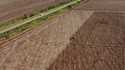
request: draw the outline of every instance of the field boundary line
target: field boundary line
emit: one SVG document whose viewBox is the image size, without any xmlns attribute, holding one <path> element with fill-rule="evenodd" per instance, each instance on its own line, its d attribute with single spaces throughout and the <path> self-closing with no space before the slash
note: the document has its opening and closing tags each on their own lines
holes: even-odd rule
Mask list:
<svg viewBox="0 0 125 70">
<path fill-rule="evenodd" d="M 26 19 L 22 22 L 21 22 L 18 24 L 10 27 L 6 29 L 1 30 L 0 33 L 1 34 L 3 34 L 7 32 L 17 28 L 26 24 L 33 21 L 34 20 L 47 16 L 54 13 L 67 7 L 75 4 L 81 1 L 82 0 L 74 0 L 68 3 L 57 7 L 49 10 L 45 12 L 43 12 L 32 17 Z"/>
</svg>

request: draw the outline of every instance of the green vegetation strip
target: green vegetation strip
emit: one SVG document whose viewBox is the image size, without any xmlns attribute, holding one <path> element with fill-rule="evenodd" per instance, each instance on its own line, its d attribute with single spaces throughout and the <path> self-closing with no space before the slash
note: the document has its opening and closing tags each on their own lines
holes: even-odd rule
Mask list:
<svg viewBox="0 0 125 70">
<path fill-rule="evenodd" d="M 17 23 L 19 24 L 15 23 L 11 24 L 4 28 L 5 27 L 1 28 L 3 27 L 0 27 L 0 35 L 4 35 L 5 34 L 6 36 L 7 32 L 8 32 L 15 29 L 27 24 L 28 23 L 29 23 L 35 20 L 42 18 L 47 17 L 47 16 L 52 14 L 65 8 L 71 6 L 80 2 L 80 0 L 72 0 L 72 1 L 66 4 L 53 8 L 41 13 L 34 16 L 28 18 L 20 21 L 20 22 Z"/>
</svg>

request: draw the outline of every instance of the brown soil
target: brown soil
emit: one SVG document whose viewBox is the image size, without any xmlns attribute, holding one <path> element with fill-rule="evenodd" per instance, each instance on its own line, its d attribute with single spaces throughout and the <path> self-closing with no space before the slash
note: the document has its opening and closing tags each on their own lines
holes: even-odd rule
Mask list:
<svg viewBox="0 0 125 70">
<path fill-rule="evenodd" d="M 70 43 L 67 47 L 63 52 L 63 53 L 58 56 L 58 57 L 54 62 L 49 68 L 48 70 L 124 70 L 124 65 L 125 56 L 124 58 L 125 50 L 125 23 L 124 25 L 125 19 L 125 14 L 111 13 L 97 12 L 99 13 L 94 13 L 88 21 L 82 26 L 81 27 L 70 39 Z"/>
<path fill-rule="evenodd" d="M 104 0 L 90 0 L 86 1 L 86 4 L 81 3 L 77 9 L 79 8 L 79 10 L 72 10 L 71 12 L 67 12 L 63 14 L 52 20 L 50 20 L 44 24 L 22 35 L 17 39 L 10 41 L 9 41 L 7 45 L 1 45 L 3 46 L 0 50 L 0 70 L 52 70 L 124 70 L 125 68 L 125 19 L 124 8 L 123 6 L 125 5 L 123 0 L 117 1 L 119 0 Z M 105 7 L 108 12 L 95 12 L 93 15 L 93 11 L 82 11 L 85 10 L 93 10 L 98 11 L 103 9 L 104 11 Z M 122 11 L 122 13 L 117 13 L 112 11 L 116 10 Z"/>
<path fill-rule="evenodd" d="M 80 2 L 82 3 L 78 5 L 80 6 L 76 6 L 75 9 L 80 10 L 90 10 L 88 11 L 92 10 L 97 11 L 102 11 L 100 12 L 104 11 L 102 12 L 107 11 L 117 12 L 115 11 L 120 12 L 121 12 L 125 11 L 125 0 L 86 0 L 82 2 Z"/>
<path fill-rule="evenodd" d="M 67 2 L 70 0 L 36 0 L 38 1 L 34 0 L 13 0 L 12 2 L 10 1 L 6 1 L 4 2 L 6 3 L 1 5 L 0 3 L 0 19 L 1 23 L 3 21 L 5 21 L 17 18 L 24 15 L 25 14 L 29 15 L 30 14 L 35 12 L 39 12 L 37 11 L 47 8 L 49 6 L 50 6 L 61 3 L 62 2 Z"/>
<path fill-rule="evenodd" d="M 45 23 L 36 28 L 22 35 L 17 39 L 9 41 L 7 45 L 1 45 L 0 44 L 0 48 L 1 46 L 3 47 L 1 48 L 0 49 L 0 70 L 46 70 L 49 66 L 57 57 L 67 46 L 65 46 L 69 43 L 69 39 L 71 35 L 75 33 L 82 24 L 90 17 L 93 12 L 85 11 L 68 11 L 63 14 L 56 17 L 50 20 L 49 20 Z"/>
</svg>

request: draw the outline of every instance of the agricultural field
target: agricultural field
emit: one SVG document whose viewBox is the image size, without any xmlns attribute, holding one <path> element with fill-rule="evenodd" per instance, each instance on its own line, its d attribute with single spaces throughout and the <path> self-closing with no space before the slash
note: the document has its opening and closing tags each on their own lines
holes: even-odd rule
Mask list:
<svg viewBox="0 0 125 70">
<path fill-rule="evenodd" d="M 2 44 L 0 44 L 0 70 L 125 70 L 125 12 L 124 8 L 125 2 L 124 0 L 81 0 L 80 4 L 75 5 L 71 8 L 68 10 L 62 12 L 43 22 L 41 21 L 39 26 L 35 27 L 28 31 L 27 31 L 20 35 L 10 40 L 9 40 Z M 33 4 L 28 7 L 32 7 L 35 9 L 36 6 L 33 7 L 33 5 L 36 5 L 36 1 L 34 0 Z M 26 6 L 31 3 L 26 2 L 28 3 L 24 6 L 26 7 Z M 39 0 L 39 3 L 45 3 L 43 2 L 42 2 Z M 57 1 L 53 3 L 55 3 L 59 1 L 53 0 L 51 1 Z M 24 4 L 23 0 L 22 3 Z M 62 1 L 64 0 L 59 0 Z M 28 10 L 30 9 L 25 9 Z"/>
<path fill-rule="evenodd" d="M 13 1 L 5 0 L 0 0 L 1 1 L 0 4 L 0 21 L 2 22 L 3 20 L 3 22 L 14 19 L 18 18 L 22 16 L 24 16 L 24 13 L 26 15 L 30 15 L 32 13 L 37 13 L 44 9 L 48 8 L 47 7 L 55 5 L 61 3 L 69 2 L 71 0 L 36 0 L 38 1 L 34 0 L 11 0 Z"/>
<path fill-rule="evenodd" d="M 81 11 L 66 11 L 65 13 L 60 15 L 55 18 L 52 19 L 48 21 L 44 24 L 38 27 L 39 28 L 34 28 L 33 30 L 26 33 L 20 36 L 14 40 L 12 40 L 5 44 L 1 45 L 1 49 L 2 49 L 0 52 L 1 57 L 0 58 L 0 70 L 32 70 L 30 69 L 37 70 L 46 70 L 49 66 L 56 58 L 66 47 L 66 46 L 69 42 L 69 39 L 72 34 L 77 31 L 80 26 L 84 24 L 84 23 L 90 16 L 94 12 L 85 11 L 79 12 Z M 70 16 L 70 20 L 69 18 Z"/>
<path fill-rule="evenodd" d="M 80 10 L 91 10 L 103 12 L 111 12 L 109 11 L 116 12 L 124 12 L 125 10 L 124 6 L 125 8 L 125 1 L 123 0 L 84 0 L 86 1 L 82 1 L 80 5 L 75 7 L 75 9 Z"/>
<path fill-rule="evenodd" d="M 39 22 L 47 20 L 52 17 L 53 17 L 58 14 L 60 13 L 64 13 L 63 12 L 70 9 L 72 5 L 74 5 L 79 4 L 80 0 L 75 0 L 70 2 L 63 4 L 65 3 L 61 3 L 60 5 L 60 3 L 57 5 L 51 6 L 47 8 L 48 9 L 35 14 L 33 12 L 31 16 L 27 16 L 27 15 L 24 16 L 19 19 L 9 21 L 5 23 L 0 23 L 0 43 L 1 43 L 5 40 L 7 40 L 16 35 L 19 33 L 25 33 L 23 32 L 29 29 L 33 29 L 31 28 L 37 26 L 41 23 Z"/>
<path fill-rule="evenodd" d="M 125 56 L 124 58 L 125 46 L 125 24 L 123 24 L 125 21 L 125 14 L 117 14 L 101 12 L 95 12 L 79 29 L 77 32 L 70 37 L 70 42 L 67 46 L 66 48 L 58 57 L 53 63 L 48 70 L 124 70 L 124 65 Z"/>
</svg>

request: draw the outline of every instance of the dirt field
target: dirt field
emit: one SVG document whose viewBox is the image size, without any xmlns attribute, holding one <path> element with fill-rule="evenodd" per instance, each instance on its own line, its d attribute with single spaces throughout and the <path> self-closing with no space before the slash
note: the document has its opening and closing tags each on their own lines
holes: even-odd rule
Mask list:
<svg viewBox="0 0 125 70">
<path fill-rule="evenodd" d="M 0 70 L 125 70 L 125 22 L 124 5 L 125 5 L 123 0 L 86 0 L 83 4 L 83 2 L 79 5 L 70 11 L 64 13 L 64 14 L 60 15 L 57 17 L 48 21 L 40 26 L 22 35 L 17 39 L 8 42 L 8 44 L 1 45 L 0 52 Z M 87 10 L 92 10 L 90 11 L 85 11 Z"/>
<path fill-rule="evenodd" d="M 36 0 L 38 1 L 34 0 L 19 0 L 5 1 L 7 0 L 3 1 L 5 0 L 0 0 L 1 1 L 0 4 L 0 19 L 1 23 L 3 21 L 5 21 L 17 18 L 18 17 L 23 16 L 25 14 L 29 14 L 34 12 L 38 12 L 36 11 L 47 8 L 49 6 L 50 6 L 63 2 L 67 2 L 70 0 Z"/>
<path fill-rule="evenodd" d="M 119 12 L 117 11 L 121 12 L 125 11 L 125 0 L 86 0 L 82 2 L 81 3 L 79 6 L 75 7 L 75 9 L 80 10 L 89 10 L 90 11 L 91 10 L 105 12 L 103 11 L 108 11 L 117 12 L 115 11 Z"/>
<path fill-rule="evenodd" d="M 12 1 L 6 0 L 0 0 L 0 6 L 8 4 L 13 2 L 17 0 L 10 0 Z"/>
<path fill-rule="evenodd" d="M 70 43 L 64 51 L 58 57 L 50 67 L 48 70 L 124 70 L 124 60 L 125 60 L 124 56 L 125 52 L 124 53 L 125 43 L 125 23 L 124 25 L 125 19 L 125 14 L 114 13 L 110 13 L 98 12 L 99 13 L 94 13 L 87 21 L 87 22 L 83 24 L 80 28 L 70 39 Z"/>
<path fill-rule="evenodd" d="M 0 46 L 4 48 L 1 48 L 0 51 L 0 70 L 46 70 L 49 66 L 57 57 L 67 46 L 68 42 L 69 44 L 69 39 L 71 35 L 75 33 L 82 24 L 91 16 L 93 12 L 85 11 L 68 11 L 61 15 L 51 20 L 50 20 L 44 24 L 37 28 L 35 28 L 31 31 L 23 35 L 18 39 L 10 41 L 7 45 Z"/>
</svg>

